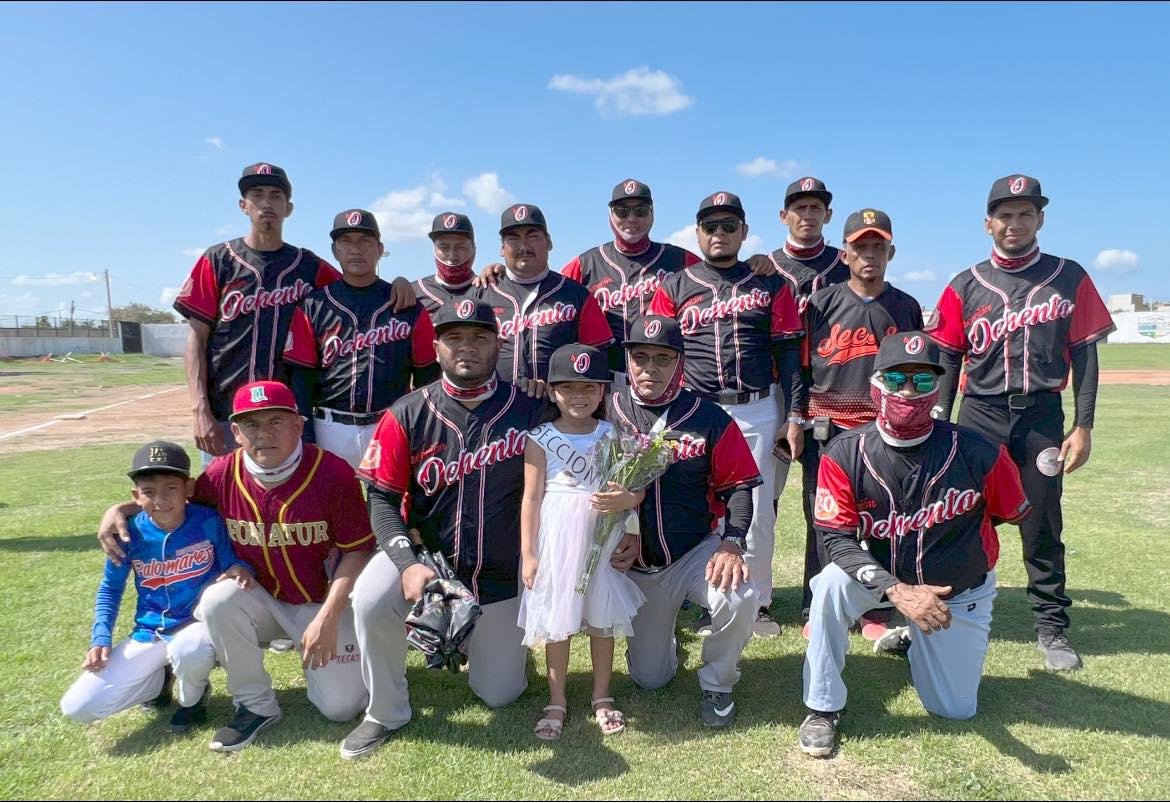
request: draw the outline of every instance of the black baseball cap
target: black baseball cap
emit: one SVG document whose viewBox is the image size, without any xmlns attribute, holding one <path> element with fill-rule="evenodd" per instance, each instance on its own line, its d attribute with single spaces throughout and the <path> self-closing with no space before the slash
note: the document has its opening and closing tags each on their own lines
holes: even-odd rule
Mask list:
<svg viewBox="0 0 1170 803">
<path fill-rule="evenodd" d="M 290 199 L 292 192 L 291 184 L 284 169 L 272 164 L 262 162 L 246 166 L 238 183 L 241 196 L 245 195 L 248 189 L 258 186 L 274 186 L 282 189 Z"/>
<path fill-rule="evenodd" d="M 461 300 L 451 300 L 441 306 L 431 315 L 434 331 L 438 334 L 445 330 L 454 326 L 467 325 L 483 327 L 498 333 L 498 324 L 492 307 L 486 303 L 466 298 Z"/>
<path fill-rule="evenodd" d="M 462 214 L 451 212 L 444 212 L 435 216 L 432 223 L 432 229 L 428 236 L 434 241 L 439 236 L 446 234 L 463 234 L 474 241 L 474 231 L 470 218 Z"/>
<path fill-rule="evenodd" d="M 788 207 L 792 200 L 802 196 L 810 196 L 820 198 L 824 203 L 826 207 L 830 206 L 833 197 L 822 180 L 812 177 L 803 177 L 791 183 L 787 188 L 784 201 L 784 208 Z"/>
<path fill-rule="evenodd" d="M 351 231 L 361 231 L 372 235 L 380 241 L 380 230 L 375 216 L 370 211 L 359 209 L 351 209 L 337 214 L 334 219 L 332 229 L 330 233 L 331 239 L 335 241 L 340 236 Z"/>
<path fill-rule="evenodd" d="M 881 210 L 871 209 L 862 209 L 851 214 L 846 221 L 844 229 L 844 241 L 849 242 L 854 242 L 867 232 L 875 232 L 888 241 L 892 241 L 892 224 L 888 215 Z"/>
<path fill-rule="evenodd" d="M 594 347 L 577 343 L 563 345 L 550 356 L 547 382 L 551 384 L 561 382 L 569 382 L 573 381 L 611 383 L 612 378 L 606 354 Z"/>
<path fill-rule="evenodd" d="M 678 323 L 672 318 L 654 315 L 649 315 L 639 319 L 631 328 L 629 335 L 625 339 L 623 345 L 627 349 L 637 345 L 651 345 L 670 349 L 682 354 L 685 350 L 685 341 Z"/>
<path fill-rule="evenodd" d="M 1042 194 L 1040 182 L 1035 178 L 1020 174 L 1016 174 L 997 179 L 993 184 L 989 193 L 987 204 L 987 211 L 989 215 L 998 203 L 1008 200 L 1029 200 L 1041 211 L 1048 203 L 1049 199 Z"/>
<path fill-rule="evenodd" d="M 915 363 L 931 366 L 938 374 L 942 374 L 944 370 L 941 360 L 940 348 L 931 338 L 921 331 L 912 330 L 895 333 L 887 336 L 882 340 L 874 365 L 875 371 L 884 371 L 900 365 Z"/>
<path fill-rule="evenodd" d="M 696 217 L 696 221 L 700 221 L 708 213 L 716 211 L 729 211 L 733 213 L 743 222 L 747 219 L 740 198 L 732 193 L 720 191 L 706 197 L 700 204 Z"/>
<path fill-rule="evenodd" d="M 618 183 L 614 188 L 611 196 L 610 207 L 620 201 L 628 199 L 641 200 L 648 204 L 653 204 L 650 186 L 631 178 Z"/>
<path fill-rule="evenodd" d="M 543 213 L 537 206 L 522 203 L 510 206 L 502 213 L 500 233 L 502 235 L 510 229 L 523 226 L 535 226 L 548 233 L 548 228 Z"/>
<path fill-rule="evenodd" d="M 190 475 L 190 460 L 185 450 L 180 446 L 166 441 L 158 440 L 149 443 L 138 449 L 134 455 L 128 475 L 132 480 L 145 473 L 164 472 L 178 474 L 188 479 Z"/>
</svg>

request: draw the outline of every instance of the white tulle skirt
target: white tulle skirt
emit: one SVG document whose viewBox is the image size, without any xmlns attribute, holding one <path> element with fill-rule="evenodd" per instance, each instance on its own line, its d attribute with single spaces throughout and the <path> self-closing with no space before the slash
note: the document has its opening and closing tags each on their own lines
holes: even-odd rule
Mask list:
<svg viewBox="0 0 1170 803">
<path fill-rule="evenodd" d="M 517 624 L 525 631 L 523 642 L 526 646 L 538 647 L 548 642 L 562 641 L 586 629 L 594 635 L 621 637 L 633 635 L 632 619 L 646 599 L 633 581 L 610 565 L 609 560 L 625 529 L 620 525 L 615 527 L 603 549 L 598 567 L 584 596 L 576 591 L 587 560 L 597 515 L 590 505 L 590 494 L 582 492 L 564 492 L 550 491 L 543 497 L 538 545 L 539 564 L 533 588 L 523 590 Z"/>
</svg>

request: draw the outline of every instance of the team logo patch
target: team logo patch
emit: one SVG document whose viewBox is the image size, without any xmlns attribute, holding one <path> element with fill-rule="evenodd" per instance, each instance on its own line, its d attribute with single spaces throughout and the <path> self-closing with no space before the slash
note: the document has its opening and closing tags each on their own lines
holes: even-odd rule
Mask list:
<svg viewBox="0 0 1170 803">
<path fill-rule="evenodd" d="M 348 225 L 357 227 L 361 223 L 362 219 L 361 212 L 356 210 L 348 213 L 346 220 L 347 220 Z"/>
<path fill-rule="evenodd" d="M 255 403 L 264 402 L 269 400 L 266 394 L 266 389 L 262 386 L 250 388 L 250 402 Z"/>
<path fill-rule="evenodd" d="M 1020 176 L 1013 179 L 1009 186 L 1009 190 L 1013 195 L 1017 195 L 1023 192 L 1027 189 L 1027 178 Z"/>
<path fill-rule="evenodd" d="M 638 186 L 636 181 L 630 179 L 624 186 L 624 190 L 627 195 L 633 195 L 637 190 Z"/>
<path fill-rule="evenodd" d="M 816 495 L 814 509 L 814 516 L 817 520 L 826 521 L 830 521 L 836 518 L 840 512 L 838 504 L 835 498 L 830 491 L 824 488 L 818 488 Z"/>
<path fill-rule="evenodd" d="M 1035 463 L 1038 470 L 1044 475 L 1050 477 L 1055 477 L 1059 475 L 1061 471 L 1062 465 L 1059 459 L 1060 455 L 1060 449 L 1056 447 L 1050 447 L 1041 451 L 1037 456 Z"/>
<path fill-rule="evenodd" d="M 445 229 L 452 229 L 456 227 L 457 221 L 457 217 L 452 214 L 444 217 L 443 221 L 443 225 Z"/>
<path fill-rule="evenodd" d="M 714 196 L 713 201 L 714 205 L 723 205 L 726 203 L 727 197 L 725 193 L 719 193 Z"/>
<path fill-rule="evenodd" d="M 804 178 L 801 182 L 800 187 L 802 191 L 809 191 L 813 190 L 815 186 L 815 182 L 813 178 Z"/>
<path fill-rule="evenodd" d="M 870 225 L 874 225 L 876 221 L 876 213 L 872 210 L 864 210 L 862 214 L 863 224 L 868 226 Z"/>
<path fill-rule="evenodd" d="M 468 299 L 466 299 L 459 302 L 456 306 L 455 311 L 458 318 L 465 319 L 470 318 L 474 310 L 474 302 Z"/>
<path fill-rule="evenodd" d="M 915 336 L 904 338 L 905 349 L 907 354 L 916 355 L 920 353 L 924 347 L 923 337 L 915 335 Z"/>
<path fill-rule="evenodd" d="M 256 175 L 272 175 L 272 169 L 270 165 L 264 164 L 259 164 L 256 169 Z"/>
<path fill-rule="evenodd" d="M 151 463 L 160 462 L 165 462 L 166 458 L 166 451 L 160 447 L 152 447 L 150 451 L 149 459 Z"/>
<path fill-rule="evenodd" d="M 528 211 L 526 206 L 521 205 L 515 208 L 514 215 L 515 220 L 520 221 L 525 220 L 528 216 Z"/>
<path fill-rule="evenodd" d="M 861 567 L 856 573 L 856 577 L 859 582 L 868 584 L 875 578 L 878 567 L 871 564 Z"/>
<path fill-rule="evenodd" d="M 365 452 L 362 460 L 359 466 L 359 469 L 369 470 L 373 471 L 379 468 L 381 460 L 381 443 L 376 440 L 371 440 Z"/>
<path fill-rule="evenodd" d="M 575 372 L 579 374 L 585 374 L 589 367 L 591 360 L 590 354 L 582 353 L 575 356 L 572 360 L 572 366 Z"/>
<path fill-rule="evenodd" d="M 660 321 L 655 320 L 646 322 L 644 332 L 645 336 L 651 338 L 656 337 L 661 331 L 662 326 Z"/>
</svg>

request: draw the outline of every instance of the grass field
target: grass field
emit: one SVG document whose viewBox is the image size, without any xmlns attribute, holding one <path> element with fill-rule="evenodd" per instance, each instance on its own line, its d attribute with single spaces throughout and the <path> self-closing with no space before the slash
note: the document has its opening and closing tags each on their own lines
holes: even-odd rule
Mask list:
<svg viewBox="0 0 1170 803">
<path fill-rule="evenodd" d="M 220 669 L 213 676 L 212 722 L 186 739 L 168 736 L 165 718 L 130 710 L 89 728 L 62 719 L 56 702 L 75 677 L 88 642 L 93 596 L 103 565 L 92 534 L 102 508 L 129 493 L 124 473 L 133 444 L 0 455 L 0 611 L 0 798 L 471 798 L 475 799 L 594 798 L 870 798 L 1170 798 L 1170 570 L 1166 534 L 1170 528 L 1169 387 L 1133 385 L 1102 387 L 1091 462 L 1066 482 L 1065 515 L 1075 643 L 1085 655 L 1086 671 L 1061 677 L 1043 672 L 1033 640 L 1016 529 L 1001 527 L 1000 593 L 978 716 L 970 722 L 950 722 L 927 716 L 910 687 L 905 659 L 873 656 L 856 636 L 845 675 L 851 693 L 839 754 L 830 761 L 807 759 L 794 744 L 799 723 L 803 642 L 796 622 L 803 539 L 795 470 L 782 503 L 776 559 L 778 598 L 774 611 L 786 628 L 779 640 L 753 640 L 742 658 L 738 723 L 725 733 L 709 734 L 698 721 L 696 672 L 700 642 L 684 636 L 685 666 L 666 689 L 642 692 L 628 680 L 619 643 L 614 691 L 630 722 L 625 734 L 605 740 L 588 717 L 588 665 L 583 643 L 575 646 L 569 685 L 571 715 L 561 742 L 539 743 L 530 733 L 543 701 L 543 657 L 531 664 L 529 691 L 515 704 L 495 712 L 478 703 L 461 677 L 426 671 L 413 653 L 408 668 L 415 719 L 370 760 L 352 764 L 339 759 L 336 746 L 351 726 L 325 722 L 306 700 L 296 658 L 269 655 L 285 719 L 240 755 L 224 756 L 206 750 L 210 733 L 232 715 Z M 1102 351 L 1102 367 L 1170 369 L 1170 348 L 1111 346 Z M 163 374 L 142 384 L 182 381 L 174 364 L 121 367 Z M 133 601 L 129 593 L 117 631 L 125 634 Z"/>
</svg>

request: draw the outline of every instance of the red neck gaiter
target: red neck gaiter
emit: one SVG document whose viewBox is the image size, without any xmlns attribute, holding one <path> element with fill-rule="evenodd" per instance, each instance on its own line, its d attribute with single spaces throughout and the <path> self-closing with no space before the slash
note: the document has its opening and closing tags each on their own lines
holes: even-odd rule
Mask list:
<svg viewBox="0 0 1170 803">
<path fill-rule="evenodd" d="M 635 242 L 631 242 L 624 239 L 617 228 L 614 224 L 611 217 L 609 224 L 615 238 L 614 243 L 619 252 L 628 256 L 637 256 L 643 253 L 650 247 L 651 241 L 648 233 L 639 240 Z"/>
<path fill-rule="evenodd" d="M 441 387 L 447 395 L 459 401 L 470 402 L 481 401 L 494 393 L 498 386 L 497 375 L 493 372 L 489 379 L 484 384 L 471 388 L 462 388 L 450 382 L 445 376 L 441 377 Z"/>
<path fill-rule="evenodd" d="M 630 395 L 634 402 L 640 406 L 647 407 L 658 407 L 667 405 L 674 401 L 680 393 L 684 371 L 684 356 L 680 354 L 675 372 L 670 379 L 661 395 L 652 399 L 643 398 L 639 393 L 633 378 L 634 371 L 627 352 L 627 374 L 630 384 Z"/>
<path fill-rule="evenodd" d="M 1019 257 L 1009 257 L 1000 253 L 998 249 L 993 246 L 991 260 L 994 265 L 999 268 L 1011 271 L 1020 270 L 1030 266 L 1039 260 L 1040 254 L 1040 250 L 1037 243 L 1027 254 Z"/>
<path fill-rule="evenodd" d="M 474 257 L 461 265 L 449 266 L 435 258 L 436 276 L 439 283 L 451 289 L 461 289 L 471 284 L 474 277 L 472 266 Z"/>
<path fill-rule="evenodd" d="M 785 253 L 792 258 L 799 260 L 807 260 L 815 258 L 824 252 L 826 246 L 823 237 L 815 245 L 805 248 L 794 243 L 791 239 L 787 239 L 784 248 Z"/>
</svg>

